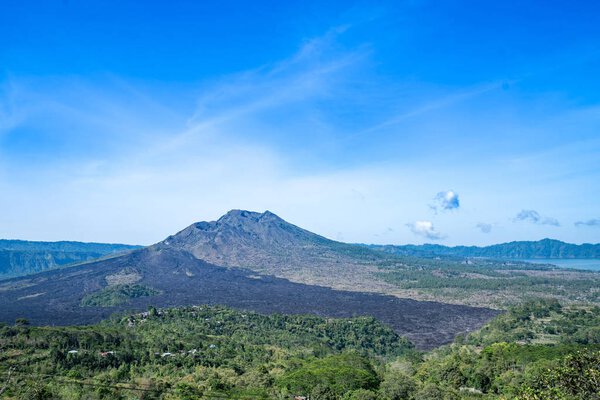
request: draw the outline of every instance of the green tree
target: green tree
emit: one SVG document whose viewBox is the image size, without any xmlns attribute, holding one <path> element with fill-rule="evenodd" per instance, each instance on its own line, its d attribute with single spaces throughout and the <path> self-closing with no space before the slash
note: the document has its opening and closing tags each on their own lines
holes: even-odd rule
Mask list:
<svg viewBox="0 0 600 400">
<path fill-rule="evenodd" d="M 350 392 L 348 392 L 345 396 L 344 394 L 343 400 L 377 400 L 377 394 L 374 392 L 370 390 L 364 389 L 360 389 Z"/>
<path fill-rule="evenodd" d="M 459 398 L 455 393 L 445 390 L 438 386 L 432 383 L 427 383 L 417 391 L 414 396 L 414 399 L 423 400 L 458 400 Z"/>
<path fill-rule="evenodd" d="M 330 388 L 337 396 L 341 396 L 350 391 L 362 388 L 365 389 L 373 389 L 377 387 L 378 383 L 377 376 L 370 363 L 366 358 L 355 353 L 345 353 L 341 354 L 329 356 L 322 359 L 317 359 L 307 363 L 297 369 L 286 374 L 279 380 L 278 385 L 294 393 L 311 393 L 314 388 L 321 386 Z"/>
<path fill-rule="evenodd" d="M 391 371 L 386 374 L 383 381 L 381 383 L 379 390 L 380 398 L 387 400 L 403 400 L 410 399 L 413 394 L 416 390 L 416 383 L 412 378 L 398 371 Z"/>
<path fill-rule="evenodd" d="M 334 391 L 329 387 L 325 385 L 317 385 L 310 393 L 310 398 L 314 400 L 336 400 L 339 398 L 338 397 Z"/>
<path fill-rule="evenodd" d="M 531 383 L 523 387 L 519 398 L 530 400 L 553 399 L 572 399 L 583 400 L 600 399 L 600 351 L 578 351 L 577 353 L 569 355 L 555 368 L 551 369 L 542 375 L 538 377 Z"/>
</svg>

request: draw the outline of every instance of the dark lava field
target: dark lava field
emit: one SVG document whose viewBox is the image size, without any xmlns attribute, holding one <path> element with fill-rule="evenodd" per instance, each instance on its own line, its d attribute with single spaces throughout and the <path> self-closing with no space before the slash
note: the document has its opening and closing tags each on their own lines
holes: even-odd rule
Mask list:
<svg viewBox="0 0 600 400">
<path fill-rule="evenodd" d="M 79 325 L 95 323 L 116 312 L 139 311 L 146 310 L 149 305 L 161 307 L 208 304 L 218 304 L 263 313 L 314 314 L 327 317 L 346 317 L 370 315 L 389 325 L 398 333 L 409 338 L 419 349 L 428 349 L 451 342 L 458 333 L 474 330 L 498 314 L 497 310 L 432 302 L 418 301 L 377 294 L 341 291 L 324 287 L 294 283 L 287 280 L 258 274 L 248 270 L 215 266 L 194 258 L 189 252 L 170 250 L 157 250 L 147 248 L 116 258 L 64 269 L 45 272 L 33 276 L 0 281 L 0 321 L 11 324 L 19 317 L 27 318 L 34 325 Z M 139 283 L 161 291 L 157 296 L 134 298 L 124 305 L 113 307 L 81 307 L 80 302 L 83 297 L 106 286 L 106 277 L 120 271 L 133 271 L 141 276 Z"/>
</svg>

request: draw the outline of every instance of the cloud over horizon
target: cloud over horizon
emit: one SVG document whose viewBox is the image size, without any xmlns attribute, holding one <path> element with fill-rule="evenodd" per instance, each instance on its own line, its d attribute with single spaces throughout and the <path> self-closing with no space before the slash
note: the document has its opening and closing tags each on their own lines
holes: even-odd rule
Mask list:
<svg viewBox="0 0 600 400">
<path fill-rule="evenodd" d="M 528 222 L 540 225 L 560 226 L 559 222 L 556 218 L 545 216 L 540 215 L 537 211 L 529 209 L 524 209 L 519 212 L 515 218 L 515 221 L 521 221 Z"/>
<path fill-rule="evenodd" d="M 413 234 L 424 237 L 431 240 L 440 240 L 445 238 L 445 236 L 436 230 L 432 222 L 430 221 L 415 221 L 417 222 L 405 224 L 410 228 Z"/>
<path fill-rule="evenodd" d="M 596 219 L 591 219 L 583 221 L 578 221 L 574 223 L 574 225 L 579 227 L 582 226 L 586 226 L 593 227 L 600 226 L 600 218 L 594 218 Z"/>
</svg>

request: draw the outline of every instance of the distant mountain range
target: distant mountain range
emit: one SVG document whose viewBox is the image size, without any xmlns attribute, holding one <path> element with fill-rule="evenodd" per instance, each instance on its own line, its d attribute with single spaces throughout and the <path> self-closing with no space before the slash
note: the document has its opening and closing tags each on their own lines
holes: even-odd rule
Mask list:
<svg viewBox="0 0 600 400">
<path fill-rule="evenodd" d="M 119 254 L 139 248 L 141 247 L 121 244 L 86 243 L 66 241 L 54 242 L 43 242 L 16 240 L 0 240 L 0 279 L 5 278 L 35 273 L 62 266 L 89 261 L 100 258 Z"/>
<path fill-rule="evenodd" d="M 479 257 L 499 259 L 533 259 L 542 258 L 565 259 L 579 259 L 600 258 L 600 244 L 586 244 L 576 245 L 550 239 L 545 239 L 538 241 L 518 241 L 482 247 L 472 246 L 461 246 L 451 247 L 435 244 L 413 245 L 366 245 L 367 248 L 393 254 L 426 257 L 436 256 Z"/>
<path fill-rule="evenodd" d="M 144 310 L 150 305 L 162 307 L 201 304 L 220 304 L 267 313 L 309 313 L 332 317 L 370 315 L 391 326 L 399 333 L 408 337 L 423 349 L 450 342 L 457 333 L 477 328 L 499 312 L 490 309 L 412 300 L 374 293 L 378 288 L 371 272 L 376 271 L 379 263 L 394 256 L 360 246 L 336 242 L 297 227 L 269 212 L 259 213 L 234 209 L 216 221 L 196 223 L 159 243 L 115 257 L 70 267 L 51 270 L 33 275 L 0 281 L 0 322 L 12 322 L 21 316 L 36 324 L 83 324 L 97 321 L 116 311 Z"/>
</svg>

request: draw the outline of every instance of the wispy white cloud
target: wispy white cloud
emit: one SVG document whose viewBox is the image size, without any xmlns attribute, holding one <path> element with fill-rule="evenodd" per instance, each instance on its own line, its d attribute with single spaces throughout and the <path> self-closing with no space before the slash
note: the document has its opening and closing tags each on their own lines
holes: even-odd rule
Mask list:
<svg viewBox="0 0 600 400">
<path fill-rule="evenodd" d="M 150 243 L 198 219 L 215 218 L 230 208 L 273 209 L 283 208 L 282 191 L 290 194 L 284 198 L 290 205 L 300 198 L 305 203 L 318 192 L 323 193 L 320 177 L 307 177 L 291 172 L 285 156 L 259 138 L 262 133 L 255 123 L 257 116 L 267 113 L 290 114 L 298 105 L 331 95 L 336 86 L 343 83 L 345 73 L 365 55 L 363 50 L 331 51 L 332 42 L 344 29 L 337 29 L 320 38 L 309 41 L 287 60 L 225 78 L 201 87 L 201 95 L 190 117 L 174 111 L 168 104 L 169 98 L 160 99 L 156 94 L 111 77 L 106 85 L 62 78 L 43 81 L 21 80 L 17 95 L 35 107 L 18 109 L 23 115 L 23 122 L 28 130 L 56 136 L 58 154 L 47 151 L 44 170 L 29 164 L 24 158 L 0 171 L 0 187 L 6 186 L 0 205 L 11 209 L 11 213 L 0 216 L 1 236 L 19 235 L 20 227 L 38 225 L 37 239 L 78 238 L 82 240 L 102 240 Z M 341 192 L 363 193 L 359 183 L 345 180 Z M 60 154 L 66 142 L 79 142 L 74 154 Z M 45 213 L 33 216 L 25 211 L 44 208 Z M 291 130 L 297 122 L 284 117 Z M 170 217 L 150 218 L 156 214 Z M 334 187 L 327 177 L 327 187 Z"/>
<path fill-rule="evenodd" d="M 493 234 L 472 236 L 474 225 L 491 217 L 509 219 L 525 198 L 536 204 L 544 204 L 540 194 L 556 193 L 557 203 L 567 192 L 551 185 L 542 192 L 525 177 L 535 168 L 548 176 L 568 170 L 552 166 L 578 157 L 561 157 L 562 153 L 507 164 L 501 155 L 478 162 L 478 142 L 466 147 L 475 157 L 463 157 L 453 142 L 456 129 L 475 136 L 491 127 L 485 124 L 468 125 L 476 116 L 459 108 L 451 120 L 443 113 L 426 127 L 449 135 L 450 144 L 424 139 L 409 151 L 400 152 L 427 131 L 419 124 L 384 138 L 370 136 L 408 121 L 496 93 L 495 83 L 459 88 L 425 86 L 418 98 L 387 86 L 385 80 L 369 69 L 371 51 L 368 46 L 345 49 L 335 42 L 345 29 L 333 30 L 323 37 L 308 41 L 287 59 L 203 83 L 189 89 L 151 88 L 115 77 L 14 79 L 10 90 L 3 90 L 0 110 L 7 135 L 17 126 L 45 135 L 58 144 L 41 161 L 0 148 L 0 209 L 0 236 L 36 239 L 69 239 L 153 243 L 196 220 L 213 219 L 232 208 L 269 209 L 299 225 L 333 238 L 341 231 L 347 241 L 403 243 L 413 240 L 440 240 L 446 236 L 435 229 L 439 223 L 457 244 L 543 237 L 552 220 L 538 214 L 536 224 L 494 228 Z M 384 230 L 388 226 L 398 227 L 427 211 L 424 201 L 452 181 L 469 204 L 461 205 L 456 191 L 446 191 L 436 202 L 440 210 L 461 209 L 460 219 L 451 213 L 439 213 L 434 221 L 416 221 L 407 229 Z M 321 143 L 333 143 L 343 162 L 310 158 Z M 392 149 L 389 156 L 356 160 L 372 142 Z M 353 132 L 364 132 L 355 153 L 350 154 L 339 139 L 353 141 Z M 593 170 L 595 153 L 582 144 L 568 154 L 581 155 L 584 146 L 590 153 L 581 163 Z M 294 152 L 313 137 L 297 166 Z M 577 193 L 581 186 L 594 191 L 594 185 L 571 185 L 569 192 Z M 292 143 L 283 151 L 278 140 Z M 32 139 L 31 152 L 42 147 Z M 585 208 L 595 214 L 596 201 Z M 593 120 L 585 116 L 570 116 L 575 120 Z M 367 81 L 372 92 L 361 90 Z"/>
<path fill-rule="evenodd" d="M 282 130 L 288 131 L 288 135 L 294 135 L 299 126 L 304 126 L 312 119 L 305 111 L 316 113 L 311 103 L 336 96 L 338 88 L 347 84 L 346 78 L 356 65 L 361 65 L 368 55 L 368 49 L 337 50 L 334 45 L 336 38 L 345 32 L 347 26 L 332 29 L 323 36 L 309 40 L 291 57 L 273 64 L 227 76 L 203 86 L 199 89 L 200 95 L 196 102 L 196 108 L 193 114 L 187 121 L 186 129 L 170 136 L 167 143 L 161 143 L 156 149 L 161 152 L 184 146 L 195 137 L 206 135 L 225 135 L 243 140 L 248 137 L 254 137 L 264 135 L 271 127 L 266 127 L 260 123 L 260 119 L 278 120 Z"/>
<path fill-rule="evenodd" d="M 84 81 L 80 79 L 69 77 L 49 77 L 45 78 L 11 78 L 11 92 L 1 97 L 0 104 L 10 102 L 14 105 L 9 123 L 3 118 L 1 123 L 4 133 L 4 141 L 0 147 L 0 158 L 11 161 L 12 165 L 5 164 L 5 168 L 13 167 L 13 172 L 25 173 L 43 163 L 44 169 L 35 173 L 45 173 L 64 168 L 79 172 L 80 168 L 73 163 L 96 165 L 109 164 L 120 157 L 133 158 L 151 143 L 156 143 L 184 125 L 185 119 L 179 114 L 150 96 L 123 84 L 122 81 L 108 77 Z M 9 147 L 16 143 L 18 148 Z"/>
<path fill-rule="evenodd" d="M 459 90 L 445 94 L 439 95 L 429 99 L 420 106 L 397 112 L 392 116 L 385 120 L 356 133 L 354 136 L 370 134 L 378 131 L 396 126 L 408 119 L 438 110 L 449 107 L 467 100 L 501 88 L 504 82 L 495 82 L 477 85 L 471 88 Z"/>
<path fill-rule="evenodd" d="M 20 103 L 17 93 L 17 90 L 12 79 L 7 79 L 0 87 L 0 136 L 4 133 L 8 132 L 16 127 L 24 120 L 26 112 L 24 104 Z"/>
</svg>

